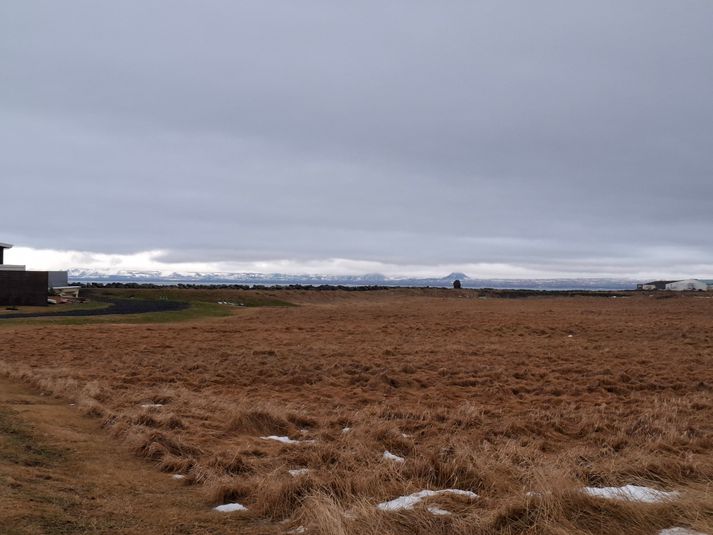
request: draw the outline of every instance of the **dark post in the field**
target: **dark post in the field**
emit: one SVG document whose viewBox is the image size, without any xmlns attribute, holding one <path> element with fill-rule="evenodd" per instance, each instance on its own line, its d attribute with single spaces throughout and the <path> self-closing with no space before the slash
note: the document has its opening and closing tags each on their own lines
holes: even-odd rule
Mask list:
<svg viewBox="0 0 713 535">
<path fill-rule="evenodd" d="M 458 279 L 456 279 L 453 283 L 453 288 L 456 289 L 461 289 L 461 281 Z"/>
</svg>

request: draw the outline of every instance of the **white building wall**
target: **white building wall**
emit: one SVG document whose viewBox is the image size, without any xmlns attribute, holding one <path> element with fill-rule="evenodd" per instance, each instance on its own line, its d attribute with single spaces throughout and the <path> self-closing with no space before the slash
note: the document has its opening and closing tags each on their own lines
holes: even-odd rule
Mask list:
<svg viewBox="0 0 713 535">
<path fill-rule="evenodd" d="M 687 280 L 677 281 L 666 285 L 666 290 L 675 291 L 707 291 L 708 286 L 705 282 L 695 279 L 689 279 Z"/>
</svg>

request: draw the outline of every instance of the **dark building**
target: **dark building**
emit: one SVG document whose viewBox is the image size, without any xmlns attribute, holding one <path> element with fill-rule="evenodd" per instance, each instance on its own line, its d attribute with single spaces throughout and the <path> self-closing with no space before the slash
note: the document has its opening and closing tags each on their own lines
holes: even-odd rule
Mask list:
<svg viewBox="0 0 713 535">
<path fill-rule="evenodd" d="M 46 305 L 48 293 L 48 271 L 26 271 L 24 266 L 4 265 L 4 250 L 13 247 L 9 244 L 0 243 L 0 305 L 6 306 L 15 305 Z"/>
<path fill-rule="evenodd" d="M 40 271 L 20 271 L 0 270 L 0 305 L 8 306 L 9 305 L 47 305 L 48 291 L 48 273 Z"/>
</svg>

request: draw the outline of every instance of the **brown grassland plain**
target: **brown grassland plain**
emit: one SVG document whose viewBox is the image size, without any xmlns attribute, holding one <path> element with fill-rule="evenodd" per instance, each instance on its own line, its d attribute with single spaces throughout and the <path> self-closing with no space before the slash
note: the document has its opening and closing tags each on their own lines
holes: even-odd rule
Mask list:
<svg viewBox="0 0 713 535">
<path fill-rule="evenodd" d="M 185 475 L 183 482 L 206 508 L 237 501 L 248 508 L 247 512 L 214 513 L 218 523 L 211 533 L 303 533 L 324 535 L 443 534 L 612 534 L 651 535 L 677 525 L 713 534 L 713 299 L 690 295 L 667 298 L 633 294 L 628 298 L 576 297 L 538 297 L 522 299 L 477 299 L 478 292 L 395 290 L 372 292 L 280 292 L 280 297 L 300 307 L 235 309 L 231 316 L 176 323 L 69 325 L 0 325 L 0 372 L 73 402 L 87 415 L 99 418 L 107 433 L 153 464 L 145 469 Z M 655 503 L 603 499 L 581 493 L 582 486 L 618 486 L 631 483 L 679 493 L 678 498 Z M 477 499 L 447 494 L 429 498 L 410 510 L 380 511 L 375 504 L 423 490 L 461 489 L 479 494 Z M 286 444 L 260 437 L 285 435 L 298 442 Z M 403 463 L 383 458 L 385 451 L 403 458 Z M 433 506 L 452 514 L 432 514 Z"/>
</svg>

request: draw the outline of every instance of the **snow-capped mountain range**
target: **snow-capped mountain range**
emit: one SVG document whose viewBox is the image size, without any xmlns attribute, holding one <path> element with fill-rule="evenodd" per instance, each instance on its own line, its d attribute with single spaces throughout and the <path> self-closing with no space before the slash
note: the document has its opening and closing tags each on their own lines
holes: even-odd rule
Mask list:
<svg viewBox="0 0 713 535">
<path fill-rule="evenodd" d="M 627 279 L 593 278 L 549 279 L 483 279 L 471 278 L 462 273 L 454 273 L 438 278 L 387 277 L 381 274 L 349 275 L 331 275 L 309 274 L 295 275 L 276 273 L 269 274 L 259 273 L 189 272 L 166 273 L 158 271 L 132 271 L 124 270 L 115 272 L 81 269 L 70 269 L 69 274 L 70 282 L 91 283 L 113 283 L 188 284 L 229 284 L 252 285 L 335 285 L 358 286 L 450 287 L 456 279 L 461 281 L 463 287 L 468 288 L 530 289 L 551 290 L 626 290 L 635 289 L 637 282 Z"/>
</svg>

